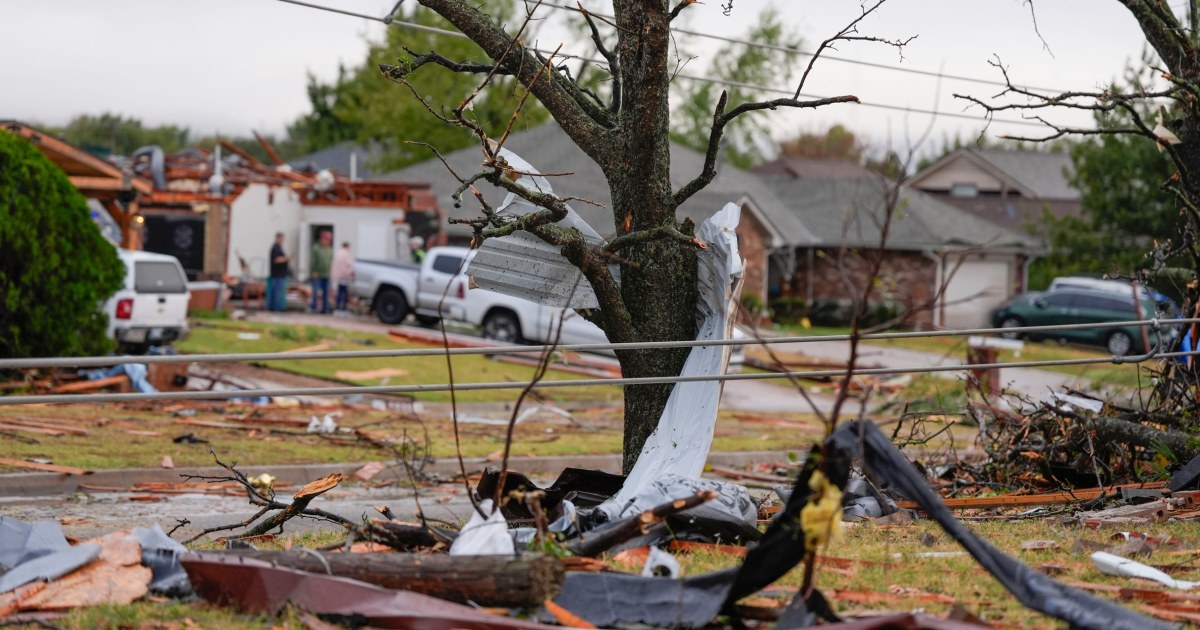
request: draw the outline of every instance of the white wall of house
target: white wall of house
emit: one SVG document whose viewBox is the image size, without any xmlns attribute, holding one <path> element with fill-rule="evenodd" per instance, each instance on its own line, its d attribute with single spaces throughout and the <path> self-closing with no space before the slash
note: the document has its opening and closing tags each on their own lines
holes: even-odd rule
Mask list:
<svg viewBox="0 0 1200 630">
<path fill-rule="evenodd" d="M 226 265 L 227 274 L 237 277 L 242 275 L 239 257 L 247 262 L 249 278 L 264 278 L 269 272 L 269 253 L 277 231 L 285 234 L 284 250 L 294 255 L 299 245 L 298 228 L 301 218 L 301 206 L 298 194 L 287 188 L 272 187 L 262 184 L 254 184 L 247 187 L 230 206 L 228 259 Z"/>
<path fill-rule="evenodd" d="M 990 325 L 990 316 L 992 311 L 1011 296 L 1019 268 L 1015 256 L 995 254 L 973 254 L 962 259 L 962 263 L 955 268 L 958 257 L 953 254 L 946 256 L 942 277 L 948 279 L 941 303 L 943 305 L 941 326 L 953 329 L 984 327 Z"/>
<path fill-rule="evenodd" d="M 342 242 L 350 242 L 353 255 L 357 258 L 392 259 L 408 257 L 408 226 L 394 222 L 403 216 L 403 211 L 392 208 L 371 208 L 347 206 L 315 206 L 302 204 L 299 195 L 290 189 L 254 184 L 247 187 L 230 207 L 230 242 L 227 274 L 241 276 L 239 256 L 247 262 L 250 278 L 264 278 L 269 271 L 268 256 L 276 232 L 285 233 L 285 250 L 293 257 L 292 268 L 296 278 L 302 280 L 308 278 L 312 226 L 328 226 L 333 230 L 334 247 L 340 247 Z"/>
</svg>

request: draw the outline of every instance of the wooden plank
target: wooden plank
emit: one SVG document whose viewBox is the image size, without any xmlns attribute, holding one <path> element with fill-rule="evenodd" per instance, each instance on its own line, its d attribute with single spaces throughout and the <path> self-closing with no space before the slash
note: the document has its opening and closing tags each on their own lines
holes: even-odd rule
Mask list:
<svg viewBox="0 0 1200 630">
<path fill-rule="evenodd" d="M 72 434 L 86 436 L 91 434 L 90 430 L 74 426 L 68 426 L 32 417 L 9 417 L 7 418 L 0 418 L 0 422 L 4 422 L 18 425 L 63 431 Z"/>
<path fill-rule="evenodd" d="M 0 430 L 17 431 L 42 435 L 59 436 L 67 435 L 66 431 L 52 429 L 41 427 L 36 427 L 5 423 L 0 423 Z"/>
<path fill-rule="evenodd" d="M 50 464 L 43 464 L 4 457 L 0 457 L 0 465 L 3 465 L 47 472 L 61 473 L 75 475 L 91 475 L 92 471 L 80 468 Z"/>
<path fill-rule="evenodd" d="M 84 380 L 66 384 L 54 388 L 50 391 L 55 394 L 94 390 L 112 386 L 119 386 L 128 387 L 129 383 L 128 376 L 122 374 L 115 376 L 92 380 Z"/>
<path fill-rule="evenodd" d="M 1080 489 L 1069 493 L 1061 492 L 1027 495 L 1005 495 L 989 497 L 975 497 L 942 499 L 947 507 L 953 509 L 978 509 L 1002 507 L 1031 506 L 1084 501 L 1098 498 L 1102 493 L 1117 491 L 1120 487 L 1143 488 L 1160 488 L 1166 486 L 1164 481 L 1145 484 L 1130 484 L 1123 486 L 1116 486 L 1105 489 L 1099 488 Z M 907 509 L 920 509 L 914 501 L 896 501 L 899 507 Z"/>
</svg>

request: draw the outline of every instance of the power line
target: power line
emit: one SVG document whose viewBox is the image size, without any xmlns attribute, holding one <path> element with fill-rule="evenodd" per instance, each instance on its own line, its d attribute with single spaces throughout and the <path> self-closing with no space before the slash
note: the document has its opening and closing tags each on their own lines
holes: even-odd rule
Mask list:
<svg viewBox="0 0 1200 630">
<path fill-rule="evenodd" d="M 432 27 L 405 21 L 368 15 L 296 0 L 277 0 L 277 1 L 300 6 L 379 22 L 386 25 L 432 33 L 446 36 L 469 39 L 466 35 L 460 32 Z M 910 113 L 983 122 L 989 119 L 965 113 L 948 112 L 866 101 L 859 101 L 860 106 Z M 794 91 L 677 72 L 675 76 L 690 80 L 792 96 Z M 1031 120 L 1015 119 L 991 118 L 989 123 L 1039 127 L 1045 127 L 1043 123 Z M 607 60 L 560 52 L 557 57 L 580 60 L 603 65 Z M 804 98 L 820 99 L 825 97 L 816 95 L 802 94 Z M 552 52 L 535 48 L 529 49 L 544 54 Z M 786 49 L 799 54 L 811 54 L 795 49 Z M 546 4 L 555 8 L 562 8 L 557 5 Z M 761 46 L 769 46 L 765 44 L 753 44 Z M 711 36 L 720 39 L 725 39 L 718 36 Z M 1041 90 L 1044 88 L 1029 88 Z M 688 31 L 683 32 L 701 34 Z M 980 78 L 979 82 L 986 82 Z M 740 42 L 750 44 L 753 42 Z"/>
<path fill-rule="evenodd" d="M 192 363 L 246 361 L 387 358 L 435 356 L 531 354 L 551 351 L 582 352 L 625 350 L 760 345 L 851 341 L 852 335 L 820 335 L 816 336 L 790 336 L 736 339 L 603 343 L 560 345 L 529 345 L 476 348 L 442 348 L 336 351 L 301 353 L 282 353 L 278 352 L 178 355 L 25 358 L 21 359 L 0 359 L 0 369 L 59 368 L 77 368 L 139 363 Z M 1035 333 L 1133 326 L 1154 327 L 1200 323 L 1200 318 L 1157 319 L 997 328 L 983 328 L 952 330 L 889 332 L 860 335 L 859 339 L 868 341 L 1017 333 Z"/>
<path fill-rule="evenodd" d="M 1000 81 L 920 69 L 822 54 L 821 59 L 924 76 L 1003 87 L 1009 87 L 1006 83 Z M 813 58 L 814 53 L 793 47 L 757 42 L 676 27 L 672 27 L 673 32 L 753 47 Z M 579 7 L 543 1 L 541 4 L 552 8 L 580 13 Z M 1015 86 L 1030 90 L 1055 93 L 1068 91 L 1059 89 L 1022 85 Z M 587 10 L 588 14 L 607 19 L 616 19 L 612 16 Z"/>
<path fill-rule="evenodd" d="M 298 388 L 168 392 L 148 393 L 28 395 L 0 397 L 0 405 L 76 403 L 107 403 L 168 400 L 213 400 L 251 397 L 320 396 L 408 394 L 451 391 L 487 391 L 525 388 L 529 383 L 508 381 L 504 382 L 386 386 L 355 386 L 312 388 Z M 583 379 L 573 380 L 539 381 L 535 387 L 544 388 L 621 385 L 673 384 L 690 382 L 760 380 L 786 378 L 838 378 L 851 373 L 855 375 L 886 375 L 932 373 L 1023 367 L 1048 367 L 1108 363 L 1113 359 L 1094 358 L 1090 359 L 1071 359 L 899 368 L 869 368 L 845 370 L 800 371 L 711 375 Z M 1176 358 L 1200 355 L 1200 351 L 1159 354 L 1140 358 Z"/>
</svg>

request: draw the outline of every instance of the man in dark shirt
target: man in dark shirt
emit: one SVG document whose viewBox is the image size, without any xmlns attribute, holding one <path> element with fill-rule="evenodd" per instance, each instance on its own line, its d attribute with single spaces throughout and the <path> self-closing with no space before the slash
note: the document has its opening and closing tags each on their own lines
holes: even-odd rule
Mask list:
<svg viewBox="0 0 1200 630">
<path fill-rule="evenodd" d="M 286 293 L 288 278 L 290 257 L 286 255 L 283 246 L 285 238 L 283 232 L 278 232 L 275 237 L 275 241 L 270 250 L 270 272 L 267 281 L 267 309 L 272 311 L 286 312 Z"/>
</svg>

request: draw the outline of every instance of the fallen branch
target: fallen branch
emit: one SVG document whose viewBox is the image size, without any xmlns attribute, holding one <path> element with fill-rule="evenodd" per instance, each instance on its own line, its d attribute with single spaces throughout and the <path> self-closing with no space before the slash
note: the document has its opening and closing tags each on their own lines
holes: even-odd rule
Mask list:
<svg viewBox="0 0 1200 630">
<path fill-rule="evenodd" d="M 718 494 L 710 489 L 693 495 L 662 504 L 595 532 L 590 536 L 582 536 L 577 540 L 567 545 L 567 549 L 575 555 L 589 557 L 597 555 L 635 537 L 649 533 L 652 527 L 663 522 L 669 517 L 717 498 Z"/>
<path fill-rule="evenodd" d="M 219 459 L 215 451 L 210 446 L 210 451 L 218 465 L 230 472 L 232 476 L 222 477 L 194 475 L 181 475 L 187 480 L 201 480 L 213 483 L 223 483 L 234 482 L 242 487 L 250 503 L 262 508 L 248 519 L 241 522 L 207 528 L 183 543 L 188 544 L 211 533 L 232 530 L 247 526 L 273 510 L 280 511 L 238 538 L 250 537 L 264 534 L 295 517 L 309 517 L 332 522 L 351 530 L 358 530 L 358 524 L 341 516 L 307 506 L 313 499 L 336 486 L 342 479 L 341 474 L 333 474 L 306 484 L 294 495 L 292 503 L 286 504 L 275 500 L 274 490 L 269 485 L 261 489 L 236 468 L 236 464 L 228 464 Z"/>
</svg>

